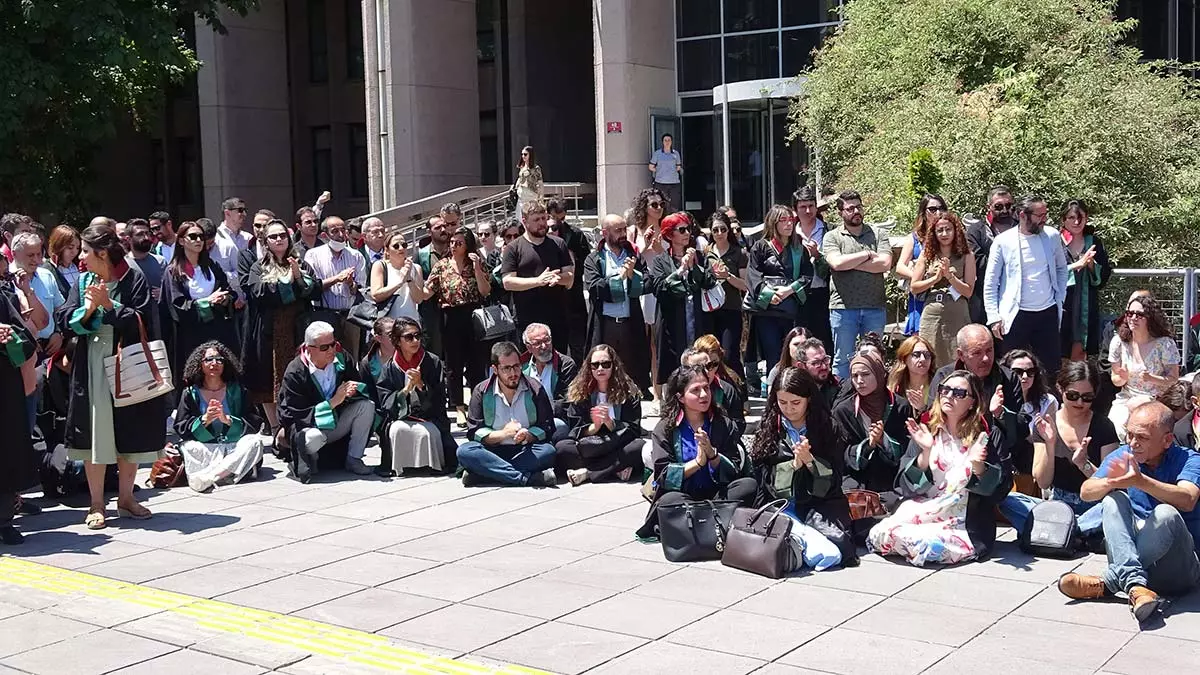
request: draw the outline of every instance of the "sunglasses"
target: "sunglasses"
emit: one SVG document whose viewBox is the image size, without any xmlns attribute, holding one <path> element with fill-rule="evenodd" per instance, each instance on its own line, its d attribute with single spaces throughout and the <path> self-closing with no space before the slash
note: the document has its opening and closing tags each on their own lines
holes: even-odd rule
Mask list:
<svg viewBox="0 0 1200 675">
<path fill-rule="evenodd" d="M 1147 316 L 1146 312 L 1138 310 L 1128 310 L 1125 312 L 1125 316 L 1130 319 L 1135 318 L 1144 318 Z"/>
<path fill-rule="evenodd" d="M 725 234 L 729 232 L 729 229 L 725 227 L 715 227 L 710 230 L 714 234 Z"/>
<path fill-rule="evenodd" d="M 219 363 L 223 364 L 224 360 L 221 356 L 213 356 L 211 357 L 204 357 L 202 361 L 205 364 Z"/>
<path fill-rule="evenodd" d="M 311 345 L 316 349 L 321 352 L 326 352 L 337 347 L 339 342 L 335 341 L 334 342 L 328 343 L 321 345 Z"/>
<path fill-rule="evenodd" d="M 971 392 L 964 388 L 952 387 L 945 385 L 939 385 L 938 390 L 940 396 L 952 398 L 957 400 L 961 400 L 971 396 Z"/>
<path fill-rule="evenodd" d="M 992 206 L 991 209 L 993 212 L 998 213 L 1011 212 L 1013 208 L 1013 204 L 1009 203 L 999 203 Z"/>
<path fill-rule="evenodd" d="M 414 333 L 405 333 L 400 335 L 400 339 L 405 341 L 414 342 L 419 341 L 421 334 L 413 332 Z"/>
<path fill-rule="evenodd" d="M 590 367 L 594 370 L 606 369 L 611 369 L 613 365 L 613 361 L 609 360 L 599 361 L 590 362 Z"/>
<path fill-rule="evenodd" d="M 912 358 L 920 360 L 931 360 L 932 356 L 931 352 L 925 351 L 913 351 L 910 355 Z"/>
<path fill-rule="evenodd" d="M 662 209 L 663 203 L 659 201 L 653 201 L 648 203 L 648 208 Z"/>
<path fill-rule="evenodd" d="M 204 235 L 197 233 L 190 233 L 185 236 L 185 238 L 190 241 L 200 241 L 204 240 Z"/>
<path fill-rule="evenodd" d="M 401 243 L 394 243 L 389 247 L 393 250 L 400 251 L 405 250 L 405 246 Z"/>
<path fill-rule="evenodd" d="M 449 243 L 451 247 L 456 248 L 465 246 L 465 241 L 461 240 L 453 240 Z"/>
<path fill-rule="evenodd" d="M 1038 374 L 1038 370 L 1036 367 L 1028 368 L 1011 367 L 1010 370 L 1020 378 L 1029 377 L 1034 377 Z"/>
<path fill-rule="evenodd" d="M 1064 392 L 1064 398 L 1069 401 L 1079 401 L 1081 400 L 1086 403 L 1092 403 L 1096 397 L 1095 393 L 1090 392 L 1084 393 L 1073 390 L 1068 390 Z"/>
<path fill-rule="evenodd" d="M 721 363 L 717 362 L 713 362 L 711 361 L 705 364 L 706 370 L 710 371 L 714 371 L 718 369 Z"/>
<path fill-rule="evenodd" d="M 289 236 L 285 233 L 273 233 L 271 234 L 267 234 L 266 237 L 269 240 L 285 240 Z"/>
<path fill-rule="evenodd" d="M 926 211 L 930 213 L 945 213 L 949 211 L 947 207 L 943 206 L 930 205 L 926 207 Z"/>
<path fill-rule="evenodd" d="M 149 228 L 151 232 L 157 233 L 161 231 L 162 230 L 162 226 L 152 226 Z"/>
<path fill-rule="evenodd" d="M 503 240 L 507 242 L 507 241 L 511 241 L 519 237 L 519 233 L 507 233 L 502 236 Z"/>
<path fill-rule="evenodd" d="M 690 226 L 680 226 L 675 228 L 674 228 L 673 232 L 677 234 L 681 233 L 686 234 L 690 234 L 691 230 Z"/>
</svg>

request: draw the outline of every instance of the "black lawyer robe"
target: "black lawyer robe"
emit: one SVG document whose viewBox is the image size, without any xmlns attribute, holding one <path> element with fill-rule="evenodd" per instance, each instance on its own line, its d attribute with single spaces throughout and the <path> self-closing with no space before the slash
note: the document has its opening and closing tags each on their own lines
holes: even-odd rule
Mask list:
<svg viewBox="0 0 1200 675">
<path fill-rule="evenodd" d="M 193 299 L 188 289 L 188 277 L 175 278 L 169 267 L 164 271 L 161 300 L 170 314 L 173 331 L 172 350 L 172 365 L 177 387 L 181 386 L 182 371 L 191 353 L 202 344 L 209 341 L 219 341 L 236 354 L 239 349 L 232 310 L 235 297 L 234 292 L 223 269 L 215 263 L 206 269 L 197 267 L 194 273 L 198 275 L 208 273 L 214 280 L 213 292 L 225 291 L 230 294 L 224 303 L 211 305 L 204 299 Z"/>
<path fill-rule="evenodd" d="M 702 290 L 711 289 L 719 282 L 713 275 L 704 256 L 697 254 L 694 266 L 685 274 L 681 274 L 673 254 L 665 253 L 654 258 L 649 271 L 649 285 L 657 299 L 659 318 L 656 346 L 658 363 L 656 384 L 663 384 L 679 366 L 682 353 L 691 346 L 693 340 L 709 332 L 709 314 L 703 311 L 701 298 Z M 688 330 L 687 303 L 692 305 L 693 326 Z"/>
<path fill-rule="evenodd" d="M 304 448 L 304 436 L 307 429 L 317 427 L 317 408 L 328 401 L 317 385 L 307 366 L 298 355 L 288 365 L 283 375 L 282 382 L 277 398 L 277 406 L 279 421 L 284 430 L 291 449 L 293 461 L 297 450 Z M 360 374 L 356 364 L 344 353 L 340 353 L 337 357 L 335 389 L 351 381 L 364 384 L 350 401 L 362 398 L 370 399 L 375 386 Z M 340 448 L 341 452 L 321 452 L 321 466 L 340 467 L 344 459 L 349 436 L 333 444 Z M 336 420 L 337 409 L 333 409 Z"/>
<path fill-rule="evenodd" d="M 0 324 L 8 325 L 13 333 L 10 342 L 0 346 L 0 426 L 6 435 L 6 441 L 0 445 L 0 498 L 10 498 L 13 493 L 18 493 L 34 485 L 38 478 L 37 462 L 26 415 L 26 400 L 20 366 L 33 352 L 33 338 L 21 319 L 18 311 L 7 297 L 0 295 Z"/>
<path fill-rule="evenodd" d="M 607 343 L 604 333 L 603 303 L 613 301 L 613 291 L 610 285 L 605 253 L 601 242 L 601 247 L 590 253 L 584 261 L 582 280 L 587 291 L 590 303 L 587 325 L 588 338 L 587 345 L 589 349 L 599 344 Z M 632 375 L 640 386 L 648 386 L 649 363 L 647 357 L 650 348 L 647 342 L 642 349 L 636 349 L 631 353 L 619 355 L 624 363 L 626 371 Z M 638 295 L 629 295 L 629 315 L 628 320 L 637 330 L 632 333 L 641 336 L 645 336 L 644 319 Z M 635 260 L 635 270 L 645 279 L 647 271 L 643 258 L 637 255 L 632 246 L 626 243 L 624 252 Z M 648 293 L 649 289 L 640 289 Z"/>
<path fill-rule="evenodd" d="M 307 262 L 299 262 L 305 283 L 299 285 L 294 282 L 290 283 L 291 296 L 286 291 L 281 295 L 280 288 L 289 284 L 263 281 L 263 267 L 261 261 L 255 261 L 251 265 L 242 285 L 247 297 L 247 326 L 240 354 L 244 373 L 243 379 L 247 389 L 252 392 L 268 392 L 274 387 L 274 315 L 278 309 L 293 303 L 300 303 L 300 314 L 308 311 L 313 300 L 320 297 L 322 286 L 315 279 L 315 274 Z"/>
<path fill-rule="evenodd" d="M 390 467 L 390 436 L 388 430 L 392 422 L 404 420 L 418 420 L 432 422 L 440 432 L 443 455 L 442 469 L 448 473 L 453 473 L 457 466 L 457 444 L 453 437 L 445 405 L 446 397 L 444 368 L 441 360 L 436 354 L 426 351 L 419 366 L 423 387 L 415 391 L 416 399 L 401 393 L 407 382 L 406 373 L 391 359 L 384 363 L 380 373 L 375 382 L 378 393 L 378 410 L 384 421 L 380 434 L 381 443 L 389 456 L 380 464 Z"/>
</svg>

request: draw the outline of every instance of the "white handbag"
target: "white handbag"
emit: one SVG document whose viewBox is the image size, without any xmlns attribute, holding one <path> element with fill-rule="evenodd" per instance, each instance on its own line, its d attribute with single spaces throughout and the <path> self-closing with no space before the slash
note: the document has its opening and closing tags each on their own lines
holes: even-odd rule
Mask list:
<svg viewBox="0 0 1200 675">
<path fill-rule="evenodd" d="M 165 345 L 162 340 L 148 341 L 143 319 L 138 315 L 140 342 L 129 346 L 119 345 L 115 355 L 104 357 L 104 367 L 115 407 L 132 406 L 166 394 L 173 390 L 172 376 Z"/>
<path fill-rule="evenodd" d="M 721 308 L 725 302 L 726 296 L 723 283 L 719 283 L 711 289 L 706 289 L 702 291 L 702 308 L 704 312 L 713 312 Z"/>
</svg>

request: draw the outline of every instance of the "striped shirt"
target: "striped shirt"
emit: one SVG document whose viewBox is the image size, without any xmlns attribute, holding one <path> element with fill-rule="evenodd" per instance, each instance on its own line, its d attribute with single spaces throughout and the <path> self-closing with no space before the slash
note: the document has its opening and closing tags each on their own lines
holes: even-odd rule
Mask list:
<svg viewBox="0 0 1200 675">
<path fill-rule="evenodd" d="M 324 289 L 322 296 L 322 303 L 324 307 L 337 310 L 349 310 L 355 303 L 360 289 L 368 285 L 365 260 L 361 253 L 348 246 L 336 255 L 330 246 L 326 245 L 309 249 L 303 258 L 313 269 L 319 279 L 329 278 L 347 269 L 355 269 L 354 284 L 351 288 L 341 282 Z"/>
</svg>

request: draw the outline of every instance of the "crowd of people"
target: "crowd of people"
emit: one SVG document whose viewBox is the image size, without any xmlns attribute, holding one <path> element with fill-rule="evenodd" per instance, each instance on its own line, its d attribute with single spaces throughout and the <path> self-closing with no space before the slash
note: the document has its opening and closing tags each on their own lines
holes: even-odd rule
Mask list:
<svg viewBox="0 0 1200 675">
<path fill-rule="evenodd" d="M 177 451 L 191 489 L 201 491 L 256 478 L 265 451 L 277 454 L 302 483 L 329 469 L 391 477 L 417 472 L 459 474 L 464 485 L 547 486 L 607 481 L 638 483 L 651 506 L 637 536 L 656 539 L 660 508 L 717 498 L 756 507 L 782 498 L 802 540 L 800 563 L 819 569 L 858 564 L 860 546 L 922 566 L 984 559 L 995 545 L 998 512 L 1021 529 L 1044 499 L 1067 502 L 1091 546 L 1104 541 L 1110 564 L 1102 577 L 1065 575 L 1059 589 L 1074 599 L 1125 593 L 1138 620 L 1149 618 L 1168 595 L 1200 586 L 1200 455 L 1193 449 L 1200 424 L 1200 382 L 1180 381 L 1180 353 L 1162 307 L 1149 291 L 1132 295 L 1104 352 L 1098 292 L 1113 271 L 1083 203 L 1070 201 L 1053 229 L 1045 199 L 992 189 L 984 218 L 964 222 L 939 195 L 927 195 L 895 261 L 888 233 L 864 221 L 863 199 L 852 190 L 824 200 L 809 186 L 765 212 L 761 237 L 749 240 L 733 207 L 721 206 L 701 225 L 662 189 L 671 150 L 667 145 L 651 164 L 656 185 L 641 191 L 624 214 L 604 214 L 593 237 L 568 220 L 565 202 L 540 199 L 541 172 L 526 147 L 514 189 L 518 213 L 511 221 L 466 223 L 454 202 L 429 219 L 424 242 L 373 218 L 347 220 L 321 212 L 330 195 L 296 211 L 293 224 L 230 197 L 218 225 L 206 218 L 177 224 L 163 211 L 122 223 L 98 216 L 81 232 L 62 224 L 49 231 L 18 213 L 3 215 L 0 300 L 0 420 L 17 440 L 0 450 L 0 539 L 20 543 L 12 515 L 37 511 L 18 495 L 40 479 L 47 497 L 87 484 L 87 528 L 105 528 L 107 493 L 115 490 L 121 517 L 151 518 L 133 492 L 137 467 Z M 112 356 L 147 340 L 164 342 L 174 391 L 131 404 L 113 395 Z M 885 341 L 886 275 L 895 271 L 909 293 L 903 339 L 893 352 Z M 747 429 L 747 400 L 766 396 L 760 425 Z M 365 461 L 373 437 L 382 448 L 378 466 Z M 651 433 L 643 430 L 644 411 L 659 417 Z"/>
</svg>

